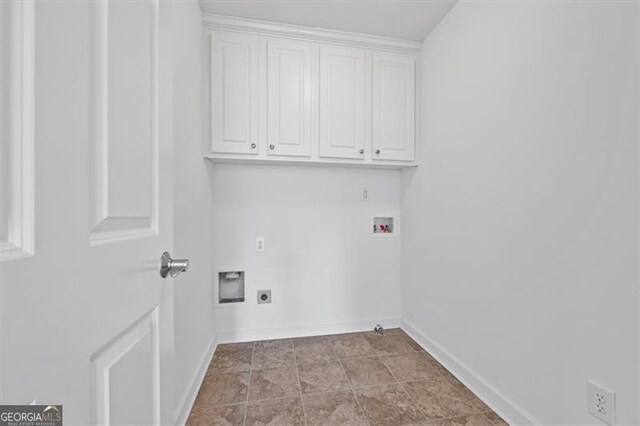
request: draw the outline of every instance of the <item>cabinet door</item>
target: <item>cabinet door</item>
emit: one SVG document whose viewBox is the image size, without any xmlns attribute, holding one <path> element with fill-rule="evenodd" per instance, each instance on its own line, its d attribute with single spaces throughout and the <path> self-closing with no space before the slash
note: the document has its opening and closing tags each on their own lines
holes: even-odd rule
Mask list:
<svg viewBox="0 0 640 426">
<path fill-rule="evenodd" d="M 360 159 L 364 158 L 365 136 L 365 54 L 364 50 L 322 46 L 320 54 L 320 156 L 337 158 Z"/>
<path fill-rule="evenodd" d="M 215 32 L 212 35 L 212 54 L 211 61 L 212 79 L 211 112 L 212 151 L 216 153 L 258 154 L 258 39 L 254 36 Z"/>
<path fill-rule="evenodd" d="M 312 77 L 311 66 L 311 43 L 274 40 L 268 40 L 268 73 L 267 77 L 268 91 L 268 118 L 267 122 L 268 130 L 268 154 L 273 155 L 296 156 L 310 156 L 311 140 L 311 81 Z"/>
<path fill-rule="evenodd" d="M 411 56 L 396 54 L 375 54 L 373 60 L 373 86 L 372 90 L 373 108 L 373 129 L 372 133 L 373 141 L 373 159 L 413 161 L 414 157 L 414 122 L 415 106 L 414 102 L 415 90 L 415 59 Z"/>
</svg>

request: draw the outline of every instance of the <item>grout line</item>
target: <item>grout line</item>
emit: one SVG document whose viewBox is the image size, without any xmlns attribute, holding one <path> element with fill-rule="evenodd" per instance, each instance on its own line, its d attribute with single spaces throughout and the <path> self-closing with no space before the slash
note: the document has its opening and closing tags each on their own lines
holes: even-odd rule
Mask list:
<svg viewBox="0 0 640 426">
<path fill-rule="evenodd" d="M 379 360 L 391 375 L 394 379 L 396 382 L 396 384 L 399 384 L 400 382 L 399 380 L 391 370 L 385 362 L 382 356 L 381 357 L 380 355 Z"/>
<path fill-rule="evenodd" d="M 289 395 L 280 396 L 276 397 L 259 399 L 249 401 L 253 404 L 259 404 L 263 403 L 272 402 L 289 399 L 295 399 L 297 395 L 293 394 L 289 394 Z M 243 403 L 245 402 L 242 403 L 230 404 L 231 405 L 245 404 Z"/>
<path fill-rule="evenodd" d="M 245 402 L 233 402 L 235 403 L 230 403 L 218 405 L 213 404 L 215 405 L 206 406 L 209 408 L 228 407 L 236 406 L 241 405 L 245 405 Z"/>
<path fill-rule="evenodd" d="M 245 404 L 245 411 L 243 421 L 243 426 L 246 426 L 246 422 L 247 414 L 249 407 L 248 403 L 249 401 L 249 393 L 251 384 L 251 380 L 253 367 L 255 350 L 255 342 L 256 341 L 252 342 L 252 351 L 251 362 L 249 371 L 249 375 L 247 389 L 247 394 Z"/>
<path fill-rule="evenodd" d="M 355 389 L 350 380 L 342 363 L 340 358 L 335 350 L 333 346 L 333 342 L 330 342 L 331 347 L 337 359 L 339 365 L 341 369 L 349 387 L 351 392 L 355 399 L 358 406 L 361 411 L 361 414 L 365 421 L 367 425 L 370 425 L 369 419 L 368 419 L 362 406 L 355 391 Z M 360 334 L 363 339 L 365 337 Z"/>
<path fill-rule="evenodd" d="M 394 379 L 396 382 L 396 384 L 400 384 L 400 381 L 387 365 L 382 357 L 379 358 L 381 358 L 380 361 L 391 375 Z"/>
<path fill-rule="evenodd" d="M 351 390 L 350 388 L 346 387 L 345 388 L 337 389 L 325 390 L 321 391 L 304 393 L 303 396 L 316 396 L 333 393 L 342 392 L 347 392 Z"/>
<path fill-rule="evenodd" d="M 382 359 L 381 360 L 381 361 L 389 371 L 394 378 L 397 382 L 397 386 L 404 392 L 406 396 L 411 402 L 414 408 L 428 421 L 432 420 L 427 416 L 416 402 L 415 400 L 404 387 L 396 376 Z"/>
<path fill-rule="evenodd" d="M 374 388 L 378 387 L 394 385 L 395 384 L 400 384 L 396 382 L 387 382 L 385 383 L 380 383 L 376 384 L 353 387 L 354 390 L 360 390 Z"/>
<path fill-rule="evenodd" d="M 295 344 L 292 338 L 292 344 L 294 360 L 295 370 L 299 388 L 299 394 L 300 396 L 303 413 L 304 424 L 307 425 L 307 417 L 302 390 L 299 372 L 296 352 L 295 345 Z"/>
</svg>

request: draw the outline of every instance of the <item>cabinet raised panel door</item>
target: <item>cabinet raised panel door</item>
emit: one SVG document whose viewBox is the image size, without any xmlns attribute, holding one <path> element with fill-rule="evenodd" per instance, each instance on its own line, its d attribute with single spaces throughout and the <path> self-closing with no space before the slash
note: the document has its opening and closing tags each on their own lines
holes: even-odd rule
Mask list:
<svg viewBox="0 0 640 426">
<path fill-rule="evenodd" d="M 320 52 L 320 156 L 331 158 L 364 159 L 365 135 L 365 118 L 366 110 L 365 87 L 366 78 L 365 69 L 366 58 L 365 51 L 361 49 L 353 49 L 328 46 L 322 46 Z"/>
<path fill-rule="evenodd" d="M 373 61 L 372 111 L 373 115 L 372 120 L 373 160 L 391 160 L 412 161 L 414 157 L 415 83 L 415 59 L 410 56 L 387 53 L 374 54 Z"/>
<path fill-rule="evenodd" d="M 280 31 L 265 30 L 268 34 L 211 28 L 211 122 L 211 142 L 209 158 L 215 162 L 241 162 L 286 163 L 293 162 L 332 163 L 402 168 L 414 165 L 415 81 L 416 55 L 388 48 L 376 49 L 378 40 L 371 40 L 371 48 L 355 45 L 348 39 L 338 43 L 327 43 L 312 36 L 302 37 L 297 33 L 285 38 Z M 281 28 L 285 35 L 289 29 Z"/>
<path fill-rule="evenodd" d="M 212 36 L 212 59 L 211 63 L 212 77 L 211 115 L 212 149 L 213 153 L 257 154 L 258 123 L 258 40 L 254 36 L 214 32 Z"/>
<path fill-rule="evenodd" d="M 267 45 L 267 61 L 268 109 L 267 113 L 268 141 L 268 155 L 309 157 L 311 153 L 311 111 L 312 107 L 311 90 L 312 71 L 311 67 L 312 43 L 277 40 L 268 40 Z"/>
</svg>

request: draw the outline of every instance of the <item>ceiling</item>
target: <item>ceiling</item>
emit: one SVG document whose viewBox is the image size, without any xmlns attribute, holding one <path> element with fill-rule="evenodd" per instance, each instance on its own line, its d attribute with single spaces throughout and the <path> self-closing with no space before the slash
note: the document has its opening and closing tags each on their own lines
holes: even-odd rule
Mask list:
<svg viewBox="0 0 640 426">
<path fill-rule="evenodd" d="M 423 41 L 426 37 L 438 24 L 458 0 L 421 0 L 416 1 L 390 0 L 381 1 L 361 0 L 338 1 L 334 0 L 282 0 L 278 1 L 258 0 L 238 0 L 234 1 L 200 0 L 201 6 L 204 12 L 284 23 L 361 33 L 418 41 Z"/>
</svg>

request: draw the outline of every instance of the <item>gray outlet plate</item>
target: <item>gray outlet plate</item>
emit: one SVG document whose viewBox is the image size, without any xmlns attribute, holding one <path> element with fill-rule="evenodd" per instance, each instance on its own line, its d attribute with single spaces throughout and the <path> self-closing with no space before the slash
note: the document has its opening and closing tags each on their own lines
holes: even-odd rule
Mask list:
<svg viewBox="0 0 640 426">
<path fill-rule="evenodd" d="M 267 304 L 271 303 L 271 290 L 258 290 L 257 295 L 257 303 L 260 304 Z"/>
</svg>

